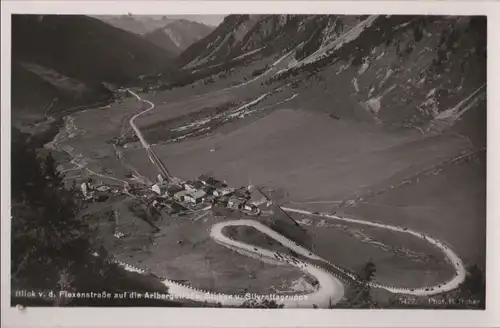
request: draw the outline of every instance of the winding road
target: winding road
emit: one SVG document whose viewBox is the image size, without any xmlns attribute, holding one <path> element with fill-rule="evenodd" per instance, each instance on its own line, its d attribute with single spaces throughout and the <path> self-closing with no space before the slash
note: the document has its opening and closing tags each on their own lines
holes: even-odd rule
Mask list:
<svg viewBox="0 0 500 328">
<path fill-rule="evenodd" d="M 358 224 L 387 229 L 399 233 L 405 233 L 423 240 L 440 249 L 449 263 L 454 267 L 455 275 L 447 282 L 433 286 L 427 286 L 419 288 L 414 288 L 410 289 L 406 288 L 400 288 L 388 286 L 384 286 L 376 283 L 371 283 L 371 286 L 384 289 L 392 293 L 400 293 L 418 296 L 430 296 L 450 291 L 455 289 L 464 281 L 466 274 L 466 270 L 463 262 L 455 252 L 448 246 L 444 243 L 426 234 L 407 228 L 374 222 L 337 216 L 333 214 L 323 213 L 314 214 L 308 211 L 284 207 L 283 210 L 289 212 L 316 216 Z M 324 262 L 336 267 L 334 264 L 322 259 Z"/>
<path fill-rule="evenodd" d="M 136 125 L 135 120 L 139 117 L 154 109 L 155 108 L 155 104 L 147 100 L 143 99 L 138 95 L 129 89 L 126 90 L 140 101 L 145 103 L 149 105 L 149 107 L 143 111 L 140 112 L 133 116 L 129 121 L 129 123 L 139 139 L 141 143 L 145 149 L 149 149 L 151 147 L 150 146 L 145 139 L 143 135 Z"/>
<path fill-rule="evenodd" d="M 315 278 L 319 282 L 315 291 L 304 295 L 289 295 L 289 297 L 277 297 L 271 294 L 251 295 L 251 299 L 273 299 L 277 304 L 282 305 L 287 308 L 312 308 L 316 306 L 321 308 L 325 308 L 336 303 L 341 300 L 344 294 L 344 286 L 342 282 L 331 273 L 319 267 L 298 259 L 292 256 L 282 254 L 242 242 L 229 238 L 222 233 L 223 228 L 229 226 L 239 226 L 244 225 L 253 227 L 272 238 L 277 240 L 298 253 L 303 255 L 307 255 L 311 252 L 257 221 L 251 220 L 236 220 L 234 221 L 225 221 L 214 224 L 211 229 L 210 236 L 218 243 L 225 247 L 232 249 L 241 254 L 268 262 L 282 262 L 297 267 Z M 244 295 L 236 295 L 216 293 L 213 294 L 206 291 L 194 289 L 165 279 L 163 282 L 169 289 L 169 293 L 179 297 L 196 301 L 203 300 L 210 302 L 220 303 L 225 306 L 241 306 L 248 298 Z"/>
<path fill-rule="evenodd" d="M 303 271 L 317 279 L 318 283 L 316 289 L 312 293 L 301 295 L 300 299 L 284 298 L 272 299 L 286 307 L 303 307 L 312 308 L 313 306 L 324 307 L 335 304 L 342 299 L 344 292 L 344 285 L 341 280 L 332 273 L 311 263 L 301 260 L 289 255 L 282 254 L 229 238 L 222 233 L 223 228 L 229 226 L 248 226 L 256 229 L 277 241 L 281 244 L 306 258 L 323 262 L 348 276 L 354 281 L 358 279 L 355 275 L 324 259 L 261 223 L 254 220 L 243 220 L 238 220 L 218 222 L 211 227 L 210 237 L 222 246 L 227 247 L 247 256 L 259 259 L 263 261 L 281 262 L 298 267 Z M 332 214 L 311 212 L 294 208 L 282 207 L 287 212 L 303 214 L 391 230 L 397 233 L 405 233 L 421 239 L 440 249 L 448 261 L 455 268 L 455 275 L 448 281 L 435 286 L 426 286 L 418 288 L 401 288 L 381 285 L 374 282 L 370 283 L 371 287 L 384 289 L 392 293 L 420 296 L 431 296 L 456 289 L 465 280 L 466 270 L 462 261 L 454 251 L 444 243 L 426 234 L 402 227 L 362 220 L 343 217 Z M 225 306 L 240 306 L 247 300 L 244 296 L 216 293 L 200 290 L 165 279 L 163 283 L 169 288 L 169 293 L 175 297 L 211 303 L 219 303 Z M 144 138 L 134 122 L 136 118 L 153 109 L 155 104 L 146 100 L 129 90 L 138 100 L 150 104 L 149 108 L 133 116 L 130 120 L 130 124 L 154 163 L 150 146 Z M 271 295 L 259 295 L 258 297 L 271 297 Z"/>
<path fill-rule="evenodd" d="M 129 92 L 140 101 L 146 103 L 150 106 L 143 111 L 135 115 L 130 119 L 129 123 L 145 149 L 152 163 L 159 169 L 160 173 L 166 178 L 170 178 L 170 174 L 167 169 L 163 163 L 156 154 L 149 143 L 145 139 L 143 135 L 136 125 L 135 120 L 139 117 L 152 110 L 155 108 L 155 104 L 147 100 L 142 99 L 141 97 L 129 89 L 126 90 Z"/>
</svg>

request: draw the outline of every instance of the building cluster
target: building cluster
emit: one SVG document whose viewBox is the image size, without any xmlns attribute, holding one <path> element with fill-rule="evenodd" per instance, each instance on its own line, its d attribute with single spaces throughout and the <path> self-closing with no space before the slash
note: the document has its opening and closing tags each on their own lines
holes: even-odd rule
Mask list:
<svg viewBox="0 0 500 328">
<path fill-rule="evenodd" d="M 228 187 L 226 183 L 206 175 L 202 175 L 194 180 L 182 181 L 176 178 L 174 178 L 169 181 L 160 181 L 154 184 L 150 189 L 159 197 L 168 200 L 167 205 L 170 212 L 178 212 L 184 208 L 192 209 L 201 206 L 209 204 L 219 204 L 235 210 L 241 210 L 251 214 L 255 214 L 259 213 L 258 206 L 263 200 L 255 198 L 249 188 L 245 187 L 237 189 Z"/>
<path fill-rule="evenodd" d="M 259 206 L 267 201 L 259 192 L 253 192 L 252 187 L 231 188 L 224 182 L 207 175 L 202 175 L 196 179 L 184 181 L 174 177 L 166 181 L 159 176 L 158 181 L 149 188 L 145 189 L 142 187 L 126 183 L 122 189 L 118 188 L 114 188 L 101 184 L 95 185 L 91 179 L 82 182 L 80 188 L 84 199 L 93 202 L 97 202 L 105 201 L 114 193 L 118 193 L 137 196 L 157 210 L 163 210 L 170 214 L 180 214 L 192 210 L 201 209 L 208 206 L 217 205 L 240 211 L 248 215 L 258 215 L 261 213 Z"/>
<path fill-rule="evenodd" d="M 94 185 L 92 179 L 87 180 L 82 182 L 80 186 L 81 191 L 83 196 L 85 200 L 102 202 L 108 199 L 111 188 L 101 183 L 100 185 Z M 117 191 L 112 191 L 115 192 Z"/>
</svg>

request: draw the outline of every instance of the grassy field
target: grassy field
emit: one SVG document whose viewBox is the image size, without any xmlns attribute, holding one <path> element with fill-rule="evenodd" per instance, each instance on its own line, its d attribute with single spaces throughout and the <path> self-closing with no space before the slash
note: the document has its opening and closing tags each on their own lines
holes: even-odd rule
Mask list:
<svg viewBox="0 0 500 328">
<path fill-rule="evenodd" d="M 444 261 L 444 257 L 437 249 L 414 237 L 408 237 L 397 233 L 382 231 L 373 228 L 367 229 L 358 225 L 349 224 L 340 226 L 319 226 L 311 225 L 307 227 L 307 231 L 312 237 L 311 243 L 303 245 L 325 259 L 358 274 L 368 261 L 374 262 L 377 270 L 375 280 L 380 283 L 394 286 L 410 288 L 438 284 L 450 278 L 453 273 L 452 267 Z M 236 226 L 223 232 L 229 236 L 247 243 L 288 254 L 290 250 L 251 227 Z"/>
<path fill-rule="evenodd" d="M 156 111 L 153 119 L 148 116 L 137 118 L 146 139 L 152 144 L 178 142 L 187 137 L 191 140 L 198 140 L 208 134 L 219 133 L 226 134 L 261 118 L 280 105 L 289 101 L 295 95 L 289 90 L 274 88 L 263 94 L 247 94 L 235 98 L 235 92 L 229 97 L 223 94 L 219 97 L 212 96 L 207 98 L 191 100 L 181 103 L 169 104 L 167 112 Z M 137 138 L 131 134 L 124 142 L 130 143 L 126 146 L 131 148 L 133 142 L 137 143 Z"/>
<path fill-rule="evenodd" d="M 123 132 L 123 127 L 130 129 L 128 125 L 128 119 L 141 108 L 135 100 L 129 98 L 111 105 L 112 106 L 99 109 L 93 109 L 72 114 L 67 120 L 65 126 L 61 130 L 57 138 L 57 147 L 75 157 L 79 158 L 78 162 L 95 171 L 95 172 L 121 179 L 130 171 L 117 157 L 113 146 L 109 141 L 119 136 Z M 68 169 L 74 165 L 66 163 L 64 168 Z M 145 169 L 154 169 L 145 163 Z M 88 175 L 88 172 L 83 172 L 79 171 L 80 175 Z"/>
<path fill-rule="evenodd" d="M 325 114 L 288 109 L 282 109 L 274 112 L 252 123 L 226 134 L 216 133 L 200 140 L 187 140 L 175 144 L 157 145 L 155 149 L 174 175 L 187 179 L 202 173 L 210 173 L 234 186 L 246 185 L 250 181 L 254 184 L 265 185 L 286 190 L 287 194 L 286 200 L 299 202 L 340 200 L 357 192 L 384 181 L 401 172 L 416 172 L 454 155 L 466 146 L 466 141 L 456 136 L 443 136 L 426 139 L 414 130 L 397 133 L 389 132 L 380 127 L 374 125 L 335 120 L 330 118 Z M 140 151 L 137 155 L 131 151 L 126 154 L 139 166 L 148 161 Z"/>
<path fill-rule="evenodd" d="M 192 221 L 200 214 L 189 217 L 178 218 L 165 216 L 163 220 L 155 222 L 162 231 L 158 233 L 153 233 L 151 228 L 145 223 L 130 213 L 125 211 L 120 217 L 121 231 L 131 234 L 121 239 L 117 239 L 110 236 L 111 228 L 103 230 L 108 232 L 108 238 L 113 241 L 107 245 L 111 253 L 121 260 L 140 267 L 149 269 L 155 275 L 181 281 L 194 287 L 221 292 L 233 293 L 238 292 L 267 292 L 280 291 L 289 292 L 293 291 L 293 285 L 303 277 L 303 273 L 298 269 L 291 266 L 270 264 L 245 256 L 218 244 L 209 237 L 210 226 L 218 220 L 210 214 L 194 222 Z"/>
<path fill-rule="evenodd" d="M 413 259 L 397 254 L 390 249 L 384 249 L 377 245 L 367 242 L 363 242 L 338 229 L 332 228 L 322 228 L 314 227 L 310 228 L 314 235 L 313 249 L 318 254 L 331 262 L 351 270 L 358 273 L 368 261 L 372 261 L 375 265 L 377 270 L 375 281 L 384 284 L 401 287 L 406 287 L 410 288 L 436 284 L 443 282 L 450 278 L 453 272 L 452 267 L 443 261 L 442 256 L 440 260 L 423 260 L 421 257 L 428 254 L 419 251 L 420 258 Z M 401 247 L 401 245 L 391 240 L 383 243 L 389 247 Z M 376 243 L 381 241 L 367 233 Z M 414 249 L 410 249 L 415 253 Z"/>
<path fill-rule="evenodd" d="M 346 214 L 365 219 L 408 227 L 423 231 L 449 244 L 467 264 L 477 264 L 484 267 L 485 259 L 486 219 L 486 180 L 485 159 L 480 157 L 479 161 L 473 161 L 459 164 L 449 165 L 439 174 L 431 178 L 422 180 L 418 183 L 402 187 L 379 196 L 367 202 L 363 202 L 354 207 L 345 209 Z"/>
</svg>

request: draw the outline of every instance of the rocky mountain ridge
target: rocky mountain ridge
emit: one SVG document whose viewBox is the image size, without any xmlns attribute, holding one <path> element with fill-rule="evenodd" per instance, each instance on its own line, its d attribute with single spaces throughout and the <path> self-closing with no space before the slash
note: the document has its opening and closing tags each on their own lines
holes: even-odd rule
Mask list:
<svg viewBox="0 0 500 328">
<path fill-rule="evenodd" d="M 486 75 L 486 18 L 479 16 L 400 16 L 382 15 L 360 16 L 324 15 L 230 15 L 207 37 L 189 47 L 178 59 L 185 70 L 208 71 L 212 74 L 225 70 L 232 63 L 240 60 L 242 64 L 255 63 L 271 56 L 278 62 L 286 62 L 286 67 L 263 77 L 262 85 L 281 84 L 297 88 L 300 94 L 294 101 L 312 110 L 327 111 L 335 117 L 384 123 L 389 126 L 412 127 L 424 130 L 449 128 L 471 109 L 485 115 Z M 217 83 L 217 75 L 212 75 L 212 79 Z"/>
</svg>

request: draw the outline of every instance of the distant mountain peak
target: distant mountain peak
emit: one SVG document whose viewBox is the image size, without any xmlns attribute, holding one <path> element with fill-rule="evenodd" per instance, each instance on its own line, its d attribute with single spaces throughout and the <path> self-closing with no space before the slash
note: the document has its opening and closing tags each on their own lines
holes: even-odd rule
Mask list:
<svg viewBox="0 0 500 328">
<path fill-rule="evenodd" d="M 163 16 L 157 15 L 99 15 L 93 17 L 103 21 L 108 24 L 113 26 L 127 31 L 139 35 L 143 35 L 153 31 L 164 26 L 176 20 L 169 18 L 163 14 Z"/>
<path fill-rule="evenodd" d="M 198 22 L 194 22 L 183 18 L 171 22 L 155 30 L 144 35 L 145 38 L 155 44 L 175 54 L 179 54 L 192 44 L 204 38 L 213 31 L 214 28 Z"/>
</svg>

